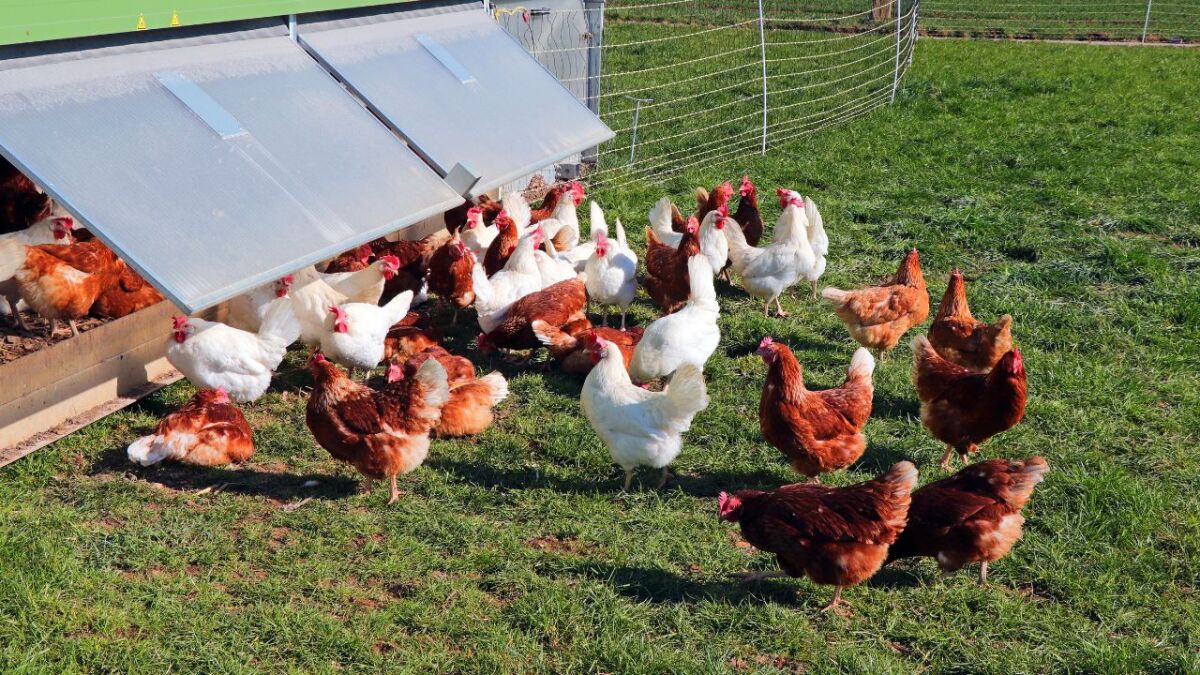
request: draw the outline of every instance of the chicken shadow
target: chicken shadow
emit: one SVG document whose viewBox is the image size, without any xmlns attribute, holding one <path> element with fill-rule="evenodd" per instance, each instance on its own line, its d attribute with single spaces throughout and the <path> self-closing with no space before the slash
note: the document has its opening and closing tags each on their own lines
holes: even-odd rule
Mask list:
<svg viewBox="0 0 1200 675">
<path fill-rule="evenodd" d="M 483 488 L 527 489 L 544 488 L 559 492 L 568 492 L 580 494 L 619 494 L 620 478 L 614 473 L 612 480 L 588 478 L 568 478 L 550 474 L 531 468 L 504 468 L 482 463 L 434 457 L 427 460 L 425 466 L 452 474 L 457 481 Z"/>
<path fill-rule="evenodd" d="M 902 461 L 910 461 L 919 465 L 910 454 L 894 446 L 867 443 L 868 447 L 859 460 L 849 468 L 852 470 L 875 475 L 884 473 L 896 463 Z"/>
<path fill-rule="evenodd" d="M 679 489 L 690 496 L 701 498 L 717 498 L 722 491 L 731 493 L 735 491 L 747 489 L 772 490 L 793 481 L 781 481 L 778 473 L 765 469 L 747 471 L 711 470 L 673 476 L 664 490 Z M 714 514 L 716 508 L 714 503 Z"/>
<path fill-rule="evenodd" d="M 707 600 L 738 604 L 749 601 L 758 604 L 767 601 L 798 608 L 809 605 L 816 609 L 823 605 L 821 598 L 813 596 L 794 581 L 786 578 L 746 581 L 731 577 L 727 580 L 700 580 L 661 569 L 631 566 L 616 566 L 581 560 L 578 565 L 559 568 L 563 573 L 600 581 L 622 595 L 638 601 L 660 604 L 671 603 L 693 603 Z"/>
<path fill-rule="evenodd" d="M 250 496 L 257 496 L 283 502 L 306 498 L 329 500 L 341 499 L 356 494 L 359 483 L 348 476 L 321 474 L 291 474 L 260 470 L 247 466 L 213 467 L 197 467 L 174 463 L 165 463 L 144 467 L 130 461 L 123 446 L 105 450 L 89 467 L 88 475 L 119 474 L 164 486 L 179 492 L 192 492 L 203 489 L 220 487 L 221 492 Z M 305 486 L 310 481 L 318 481 L 316 486 Z"/>
<path fill-rule="evenodd" d="M 876 390 L 873 401 L 872 416 L 900 419 L 920 418 L 920 406 L 914 392 L 904 396 L 897 396 Z"/>
</svg>

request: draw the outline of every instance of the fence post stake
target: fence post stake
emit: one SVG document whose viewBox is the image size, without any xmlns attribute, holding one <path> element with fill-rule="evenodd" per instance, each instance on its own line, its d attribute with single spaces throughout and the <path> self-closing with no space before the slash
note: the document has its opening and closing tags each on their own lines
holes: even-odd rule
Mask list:
<svg viewBox="0 0 1200 675">
<path fill-rule="evenodd" d="M 1142 34 L 1141 37 L 1141 42 L 1146 44 L 1149 23 L 1151 16 L 1152 4 L 1152 0 L 1147 0 L 1146 5 L 1146 9 Z"/>
<path fill-rule="evenodd" d="M 633 116 L 631 134 L 631 141 L 629 163 L 633 165 L 635 158 L 635 154 L 637 139 L 637 132 L 640 114 L 640 108 L 644 102 L 653 102 L 654 98 L 637 98 L 627 96 L 626 98 L 632 99 L 635 103 L 635 107 Z"/>
<path fill-rule="evenodd" d="M 894 103 L 897 91 L 900 67 L 901 41 L 902 0 L 895 0 L 896 6 L 896 23 L 895 27 L 896 37 L 895 63 L 894 68 L 893 86 L 890 99 L 890 103 Z"/>
<path fill-rule="evenodd" d="M 586 86 L 587 106 L 595 115 L 600 116 L 601 85 L 603 32 L 604 26 L 605 0 L 584 0 L 584 13 L 590 37 L 587 53 L 587 73 Z M 595 166 L 598 160 L 598 147 L 594 146 L 582 152 L 582 161 Z"/>
<path fill-rule="evenodd" d="M 757 0 L 760 41 L 761 66 L 762 74 L 762 129 L 761 154 L 765 156 L 767 149 L 768 117 L 768 89 L 765 32 L 765 18 L 763 8 L 763 0 Z"/>
<path fill-rule="evenodd" d="M 912 15 L 910 22 L 910 28 L 912 35 L 913 46 L 909 51 L 907 62 L 908 67 L 911 67 L 913 58 L 915 51 L 915 44 L 919 39 L 919 27 L 920 5 L 920 0 L 917 0 L 911 11 Z"/>
</svg>

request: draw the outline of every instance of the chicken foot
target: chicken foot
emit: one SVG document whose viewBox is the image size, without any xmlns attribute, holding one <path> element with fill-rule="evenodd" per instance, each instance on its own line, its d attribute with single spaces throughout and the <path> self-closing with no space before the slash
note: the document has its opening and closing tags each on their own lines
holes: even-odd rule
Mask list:
<svg viewBox="0 0 1200 675">
<path fill-rule="evenodd" d="M 843 587 L 839 585 L 836 588 L 835 593 L 831 601 L 819 611 L 823 613 L 834 610 L 840 606 L 848 608 L 850 607 L 849 603 L 844 600 L 841 596 Z"/>
<path fill-rule="evenodd" d="M 660 490 L 665 487 L 671 475 L 669 472 L 668 467 L 663 467 L 660 481 L 656 488 Z"/>
<path fill-rule="evenodd" d="M 774 301 L 776 306 L 776 316 L 781 318 L 786 317 L 789 315 L 782 307 L 780 301 L 779 296 L 777 296 Z"/>
<path fill-rule="evenodd" d="M 815 300 L 819 298 L 818 291 L 818 285 L 816 280 L 812 280 L 811 283 L 812 294 L 812 298 Z"/>
<path fill-rule="evenodd" d="M 624 484 L 622 490 L 624 492 L 629 492 L 631 485 L 634 473 L 632 469 L 625 469 L 625 477 Z"/>
<path fill-rule="evenodd" d="M 980 585 L 986 585 L 987 583 L 988 561 L 985 560 L 981 562 L 980 571 Z"/>
<path fill-rule="evenodd" d="M 396 475 L 392 475 L 390 481 L 390 496 L 387 505 L 392 505 L 397 501 L 402 493 L 398 490 L 398 480 Z"/>
</svg>

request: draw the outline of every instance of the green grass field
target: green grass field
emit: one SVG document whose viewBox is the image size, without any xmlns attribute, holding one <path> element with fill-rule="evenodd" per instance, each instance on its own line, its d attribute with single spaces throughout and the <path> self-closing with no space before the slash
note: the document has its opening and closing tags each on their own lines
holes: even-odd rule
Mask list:
<svg viewBox="0 0 1200 675">
<path fill-rule="evenodd" d="M 766 333 L 793 346 L 814 387 L 839 383 L 855 345 L 831 312 L 797 289 L 785 299 L 789 319 L 764 319 L 756 302 L 721 284 L 723 343 L 706 370 L 713 404 L 695 420 L 669 488 L 656 492 L 648 469 L 632 494 L 618 494 L 621 474 L 578 411 L 579 380 L 478 357 L 469 320 L 448 346 L 512 377 L 512 393 L 494 427 L 475 440 L 435 442 L 428 463 L 404 479 L 402 502 L 385 508 L 386 490 L 357 495 L 358 477 L 315 445 L 303 424 L 303 355 L 293 353 L 273 392 L 247 409 L 259 448 L 250 464 L 232 469 L 134 468 L 123 447 L 193 392 L 178 384 L 0 471 L 0 671 L 9 672 L 111 671 L 700 672 L 1180 672 L 1200 670 L 1200 453 L 1200 382 L 1200 124 L 1199 51 L 933 40 L 921 42 L 895 105 L 759 157 L 719 156 L 662 185 L 643 184 L 593 195 L 640 240 L 647 208 L 666 190 L 684 205 L 694 184 L 711 185 L 747 168 L 766 192 L 781 183 L 818 200 L 832 241 L 825 284 L 848 287 L 890 274 L 906 248 L 918 246 L 936 303 L 951 268 L 962 267 L 977 317 L 1011 313 L 1031 378 L 1027 420 L 984 446 L 984 457 L 1047 456 L 1052 471 L 1031 500 L 1025 537 L 980 588 L 974 569 L 940 580 L 931 560 L 899 565 L 847 593 L 853 616 L 820 615 L 832 589 L 787 579 L 744 585 L 731 574 L 774 567 L 770 557 L 737 546 L 737 529 L 717 521 L 715 495 L 722 489 L 773 487 L 795 480 L 780 454 L 760 439 L 755 411 L 765 367 L 751 352 Z M 923 483 L 939 477 L 940 445 L 921 428 L 905 349 L 878 367 L 868 450 L 859 465 L 825 480 L 842 485 L 868 478 L 901 458 L 918 463 Z M 643 296 L 634 315 L 644 323 L 653 315 Z M 280 507 L 313 497 L 295 512 Z"/>
</svg>

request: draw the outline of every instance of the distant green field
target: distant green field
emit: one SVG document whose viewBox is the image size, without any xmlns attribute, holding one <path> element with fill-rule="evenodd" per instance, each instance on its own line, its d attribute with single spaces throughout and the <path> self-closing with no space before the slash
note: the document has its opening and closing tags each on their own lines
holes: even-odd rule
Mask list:
<svg viewBox="0 0 1200 675">
<path fill-rule="evenodd" d="M 889 274 L 907 247 L 919 246 L 935 304 L 951 268 L 963 268 L 976 317 L 1011 314 L 1031 378 L 1027 420 L 984 446 L 984 457 L 1046 456 L 1052 469 L 1027 508 L 1026 536 L 980 588 L 973 570 L 942 580 L 930 560 L 900 564 L 847 593 L 852 616 L 819 614 L 832 590 L 799 579 L 742 584 L 731 574 L 775 567 L 771 558 L 736 547 L 737 531 L 715 517 L 719 490 L 774 487 L 795 480 L 781 455 L 759 437 L 756 410 L 765 367 L 751 352 L 764 334 L 791 345 L 815 388 L 839 383 L 855 346 L 831 311 L 797 288 L 783 300 L 793 317 L 769 320 L 741 290 L 720 283 L 722 344 L 706 369 L 713 404 L 694 421 L 670 487 L 656 492 L 648 470 L 630 495 L 619 494 L 621 473 L 579 412 L 579 380 L 478 355 L 469 312 L 449 334 L 449 348 L 511 377 L 512 391 L 496 425 L 475 440 L 435 441 L 427 464 L 403 479 L 401 502 L 385 508 L 386 491 L 356 495 L 357 475 L 329 458 L 304 429 L 304 355 L 292 353 L 272 392 L 247 409 L 259 450 L 248 465 L 230 469 L 134 468 L 123 447 L 193 393 L 182 382 L 0 471 L 0 671 L 7 672 L 803 672 L 1199 672 L 1200 652 L 1200 380 L 1200 117 L 1200 50 L 922 40 L 895 105 L 778 148 L 766 159 L 730 147 L 661 184 L 644 181 L 590 195 L 623 222 L 640 249 L 647 208 L 664 193 L 687 205 L 691 188 L 750 173 L 765 191 L 787 184 L 819 201 L 832 245 L 824 285 L 855 286 Z M 936 465 L 942 449 L 920 426 L 908 359 L 902 349 L 878 367 L 867 454 L 853 469 L 824 479 L 838 485 L 866 479 L 901 458 L 916 461 L 924 483 L 944 475 Z M 655 315 L 642 295 L 633 316 L 641 324 Z M 314 500 L 292 513 L 279 508 L 307 497 Z"/>
</svg>

